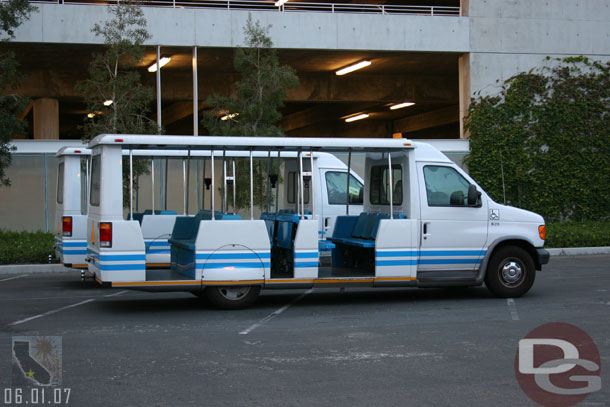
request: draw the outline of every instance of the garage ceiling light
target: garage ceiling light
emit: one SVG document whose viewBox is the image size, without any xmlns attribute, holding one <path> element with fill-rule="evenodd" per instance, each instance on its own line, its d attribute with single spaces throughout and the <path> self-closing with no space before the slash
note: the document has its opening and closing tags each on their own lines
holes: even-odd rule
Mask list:
<svg viewBox="0 0 610 407">
<path fill-rule="evenodd" d="M 162 67 L 164 66 L 171 61 L 171 57 L 169 56 L 164 56 L 160 58 L 160 67 Z M 156 72 L 157 70 L 157 64 L 156 62 L 152 64 L 148 69 L 149 72 Z"/>
<path fill-rule="evenodd" d="M 413 102 L 404 102 L 402 103 L 397 104 L 390 106 L 391 111 L 392 110 L 395 110 L 411 106 L 416 104 Z"/>
<path fill-rule="evenodd" d="M 336 71 L 336 75 L 337 75 L 341 76 L 371 65 L 371 61 L 369 60 L 364 60 Z"/>
<path fill-rule="evenodd" d="M 107 100 L 103 102 L 104 107 L 105 106 L 109 106 L 113 104 L 113 100 Z"/>
<path fill-rule="evenodd" d="M 369 114 L 363 113 L 362 114 L 358 114 L 354 116 L 349 117 L 345 119 L 345 122 L 351 122 L 364 119 L 369 117 Z"/>
</svg>

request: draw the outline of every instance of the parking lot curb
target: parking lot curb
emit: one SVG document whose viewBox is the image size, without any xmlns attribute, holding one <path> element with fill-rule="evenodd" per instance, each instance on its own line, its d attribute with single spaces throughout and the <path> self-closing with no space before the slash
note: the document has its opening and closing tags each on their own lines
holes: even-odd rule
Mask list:
<svg viewBox="0 0 610 407">
<path fill-rule="evenodd" d="M 607 247 L 589 247 L 567 248 L 550 248 L 546 250 L 552 255 L 550 256 L 564 256 L 587 255 L 610 254 L 610 247 L 606 246 Z"/>
<path fill-rule="evenodd" d="M 24 265 L 0 265 L 0 274 L 27 274 L 42 273 L 59 272 L 63 272 L 74 271 L 75 269 L 65 267 L 60 264 L 26 264 Z"/>
</svg>

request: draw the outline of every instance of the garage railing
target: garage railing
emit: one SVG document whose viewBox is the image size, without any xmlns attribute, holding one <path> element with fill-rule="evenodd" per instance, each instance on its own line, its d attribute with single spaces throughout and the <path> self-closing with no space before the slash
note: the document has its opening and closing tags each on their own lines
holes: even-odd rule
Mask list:
<svg viewBox="0 0 610 407">
<path fill-rule="evenodd" d="M 262 11 L 289 12 L 349 13 L 393 15 L 446 16 L 461 16 L 461 8 L 454 6 L 431 6 L 409 5 L 367 4 L 333 3 L 295 2 L 290 1 L 280 4 L 273 1 L 241 0 L 213 0 L 209 1 L 167 0 L 149 0 L 139 3 L 145 7 L 156 7 L 190 9 L 198 9 L 203 8 L 214 9 Z M 102 6 L 119 3 L 118 0 L 99 1 L 67 0 L 35 0 L 30 3 L 68 5 L 83 5 Z"/>
</svg>

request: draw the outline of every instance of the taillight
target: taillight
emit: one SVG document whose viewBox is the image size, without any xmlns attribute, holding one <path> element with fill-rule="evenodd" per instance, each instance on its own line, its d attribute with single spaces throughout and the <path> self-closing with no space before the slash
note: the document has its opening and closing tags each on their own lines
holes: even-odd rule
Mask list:
<svg viewBox="0 0 610 407">
<path fill-rule="evenodd" d="M 62 235 L 66 237 L 71 237 L 72 235 L 72 217 L 70 216 L 66 216 L 62 217 Z"/>
<path fill-rule="evenodd" d="M 100 222 L 99 227 L 99 237 L 100 247 L 112 247 L 112 223 L 110 222 Z"/>
<path fill-rule="evenodd" d="M 538 228 L 539 232 L 539 236 L 542 240 L 546 240 L 546 226 L 544 225 L 540 225 Z"/>
</svg>

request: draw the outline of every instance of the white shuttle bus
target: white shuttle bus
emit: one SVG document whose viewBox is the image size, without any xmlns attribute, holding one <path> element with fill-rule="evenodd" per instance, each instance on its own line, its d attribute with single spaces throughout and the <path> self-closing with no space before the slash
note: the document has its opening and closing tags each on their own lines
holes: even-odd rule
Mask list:
<svg viewBox="0 0 610 407">
<path fill-rule="evenodd" d="M 87 249 L 87 240 L 86 236 L 87 224 L 86 204 L 87 200 L 88 182 L 87 178 L 90 150 L 85 148 L 63 147 L 57 153 L 58 161 L 56 207 L 55 213 L 56 233 L 54 237 L 56 257 L 64 266 L 83 269 L 88 268 L 85 260 Z"/>
<path fill-rule="evenodd" d="M 403 139 L 346 139 L 215 137 L 126 135 L 100 135 L 90 142 L 92 157 L 87 229 L 89 271 L 101 285 L 152 291 L 187 291 L 204 296 L 221 308 L 240 308 L 253 304 L 262 289 L 365 286 L 372 287 L 426 287 L 486 285 L 494 294 L 503 297 L 519 297 L 532 287 L 536 271 L 550 259 L 544 248 L 545 226 L 543 218 L 534 213 L 496 203 L 458 166 L 432 146 Z M 209 186 L 209 208 L 199 210 L 195 216 L 176 216 L 169 240 L 171 259 L 170 268 L 147 269 L 143 229 L 133 215 L 134 195 L 129 193 L 129 214 L 125 220 L 123 209 L 123 167 L 132 174 L 134 153 L 160 148 L 192 151 L 209 150 L 211 155 L 203 162 L 205 184 Z M 316 158 L 322 152 L 346 154 L 348 164 L 343 176 L 328 175 L 316 177 Z M 248 183 L 235 184 L 236 177 L 227 176 L 227 151 L 243 151 L 240 168 L 248 168 Z M 319 204 L 318 193 L 342 205 L 342 213 L 330 228 Z M 363 188 L 352 188 L 353 178 L 346 176 L 356 155 L 363 159 Z M 249 200 L 248 212 L 239 214 L 229 210 L 228 190 Z M 222 180 L 217 180 L 215 166 L 219 162 L 223 163 Z M 330 251 L 332 261 L 326 264 L 320 260 L 323 251 Z M 133 192 L 134 176 L 129 175 L 129 190 Z M 220 206 L 215 202 L 219 194 L 222 199 Z"/>
<path fill-rule="evenodd" d="M 146 254 L 146 267 L 170 267 L 170 247 L 168 240 L 171 235 L 178 210 L 167 210 L 167 185 L 173 181 L 186 181 L 187 173 L 186 160 L 189 155 L 195 160 L 211 156 L 209 151 L 149 150 L 132 151 L 133 158 L 145 164 L 148 174 L 137 178 L 137 184 L 142 188 L 135 188 L 135 210 L 132 218 L 138 221 L 142 230 Z M 88 172 L 91 150 L 84 148 L 64 147 L 57 152 L 58 168 L 55 247 L 56 256 L 64 266 L 87 270 L 87 231 L 86 225 L 87 211 Z M 317 153 L 314 161 L 316 175 L 326 180 L 327 193 L 315 195 L 320 213 L 320 225 L 326 230 L 331 230 L 337 215 L 343 213 L 344 195 L 340 193 L 343 186 L 340 182 L 346 178 L 347 165 L 331 154 Z M 295 206 L 296 191 L 294 184 L 297 171 L 295 153 L 287 153 L 285 157 L 294 159 L 285 163 L 282 177 L 291 179 L 287 184 L 291 194 L 282 193 L 279 204 L 285 207 Z M 359 195 L 362 188 L 362 179 L 352 170 L 351 182 L 352 196 L 352 206 L 349 213 L 359 214 L 362 209 L 362 199 Z M 183 210 L 182 215 L 186 215 L 188 210 L 185 198 L 189 188 L 181 183 L 182 189 L 173 201 L 180 201 L 180 206 Z M 223 152 L 233 165 L 236 157 L 247 157 L 246 152 Z M 124 150 L 122 154 L 124 159 L 128 158 L 129 152 Z M 198 194 L 206 194 L 199 184 Z M 168 175 L 168 168 L 174 168 L 173 175 Z M 309 203 L 309 195 L 306 193 L 306 207 Z M 145 189 L 150 200 L 144 199 Z M 197 195 L 199 202 L 206 197 Z M 155 166 L 161 174 L 155 175 Z M 227 174 L 227 180 L 231 181 L 232 177 Z M 168 161 L 174 161 L 173 167 Z M 149 208 L 140 210 L 140 206 Z M 263 157 L 258 152 L 256 157 Z M 82 271 L 81 278 L 86 275 Z"/>
</svg>

